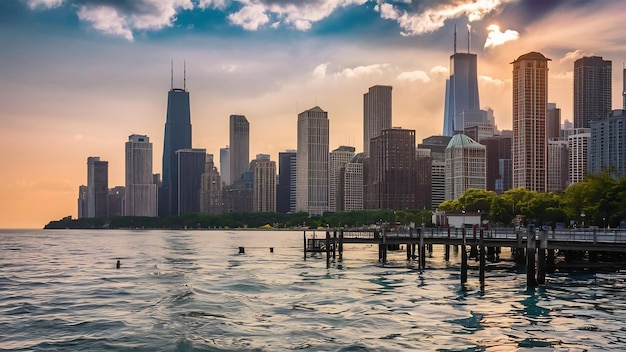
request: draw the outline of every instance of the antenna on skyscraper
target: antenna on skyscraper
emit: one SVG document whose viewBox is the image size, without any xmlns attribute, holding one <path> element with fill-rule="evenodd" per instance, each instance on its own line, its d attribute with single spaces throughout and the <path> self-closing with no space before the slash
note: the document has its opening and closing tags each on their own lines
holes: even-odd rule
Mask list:
<svg viewBox="0 0 626 352">
<path fill-rule="evenodd" d="M 171 61 L 171 88 L 173 91 L 173 58 Z"/>
<path fill-rule="evenodd" d="M 471 48 L 471 28 L 470 24 L 467 25 L 468 33 L 468 53 L 471 53 L 470 46 Z"/>
<path fill-rule="evenodd" d="M 456 54 L 457 35 L 457 27 L 455 23 L 454 30 L 454 53 Z"/>
<path fill-rule="evenodd" d="M 186 90 L 186 60 L 184 60 L 184 79 L 183 90 Z"/>
</svg>

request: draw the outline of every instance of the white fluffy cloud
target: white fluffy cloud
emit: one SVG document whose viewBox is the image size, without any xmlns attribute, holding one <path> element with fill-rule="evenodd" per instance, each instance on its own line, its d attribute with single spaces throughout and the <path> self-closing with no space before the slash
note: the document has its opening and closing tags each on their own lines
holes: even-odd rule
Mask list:
<svg viewBox="0 0 626 352">
<path fill-rule="evenodd" d="M 503 44 L 510 41 L 517 40 L 519 37 L 519 33 L 516 31 L 508 29 L 501 33 L 500 27 L 494 24 L 487 27 L 488 32 L 489 30 L 488 36 L 484 44 L 484 48 L 492 48 Z"/>
<path fill-rule="evenodd" d="M 105 33 L 124 37 L 128 40 L 133 41 L 133 35 L 128 23 L 127 19 L 120 15 L 117 10 L 111 7 L 103 6 L 81 6 L 77 14 L 80 20 L 90 23 L 96 30 L 99 30 Z"/>
<path fill-rule="evenodd" d="M 339 72 L 334 75 L 337 77 L 341 77 L 349 79 L 355 78 L 361 76 L 375 74 L 382 74 L 389 69 L 390 65 L 385 63 L 381 64 L 375 64 L 355 67 L 353 68 L 346 68 Z"/>
<path fill-rule="evenodd" d="M 412 82 L 419 81 L 424 82 L 422 83 L 427 83 L 431 81 L 431 79 L 426 72 L 417 70 L 419 71 L 405 72 L 404 72 L 397 76 L 398 81 L 399 80 L 404 80 Z"/>
<path fill-rule="evenodd" d="M 466 15 L 470 22 L 482 19 L 486 15 L 495 10 L 503 4 L 514 0 L 463 0 L 465 1 L 451 4 L 440 5 L 434 8 L 427 9 L 420 13 L 410 13 L 405 10 L 400 10 L 396 6 L 389 3 L 380 3 L 375 6 L 375 10 L 379 12 L 382 18 L 396 20 L 403 30 L 402 35 L 409 36 L 422 34 L 432 32 L 444 26 L 444 22 L 449 19 L 456 18 Z"/>
<path fill-rule="evenodd" d="M 325 77 L 326 77 L 326 73 L 329 63 L 325 63 L 318 65 L 313 71 L 313 72 L 312 76 L 317 79 L 321 79 Z"/>
<path fill-rule="evenodd" d="M 253 31 L 257 30 L 260 26 L 264 25 L 270 21 L 269 17 L 266 13 L 266 7 L 259 3 L 249 3 L 242 8 L 238 11 L 229 15 L 228 14 L 228 19 L 234 24 L 242 26 L 244 29 Z"/>
<path fill-rule="evenodd" d="M 580 58 L 588 56 L 593 56 L 593 54 L 592 53 L 588 53 L 580 49 L 578 49 L 574 51 L 567 52 L 564 57 L 559 60 L 560 64 L 567 63 L 572 63 Z"/>
</svg>

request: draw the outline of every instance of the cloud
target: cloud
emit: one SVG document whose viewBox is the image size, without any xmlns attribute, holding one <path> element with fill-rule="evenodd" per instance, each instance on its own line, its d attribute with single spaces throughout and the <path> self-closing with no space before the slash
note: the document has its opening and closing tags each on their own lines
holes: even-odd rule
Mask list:
<svg viewBox="0 0 626 352">
<path fill-rule="evenodd" d="M 223 10 L 226 9 L 227 5 L 227 1 L 225 0 L 199 0 L 198 4 L 198 8 L 202 9 L 211 8 Z"/>
<path fill-rule="evenodd" d="M 447 67 L 440 65 L 433 67 L 430 71 L 431 74 L 434 75 L 446 75 L 449 71 Z"/>
<path fill-rule="evenodd" d="M 43 7 L 48 9 L 60 6 L 62 4 L 63 0 L 28 0 L 27 2 L 28 6 L 32 9 Z"/>
<path fill-rule="evenodd" d="M 593 53 L 588 53 L 582 50 L 578 49 L 574 51 L 567 52 L 564 57 L 559 60 L 559 63 L 563 64 L 564 63 L 571 63 L 583 57 L 589 56 L 593 56 Z"/>
<path fill-rule="evenodd" d="M 494 24 L 487 27 L 488 32 L 489 30 L 488 36 L 485 42 L 484 47 L 485 48 L 495 47 L 503 44 L 509 41 L 517 40 L 519 38 L 519 34 L 517 31 L 508 29 L 503 32 L 500 31 L 500 27 Z"/>
<path fill-rule="evenodd" d="M 389 3 L 380 3 L 375 6 L 375 10 L 378 11 L 383 19 L 389 19 L 397 21 L 400 26 L 403 30 L 401 34 L 407 36 L 419 35 L 432 32 L 444 26 L 444 22 L 449 19 L 465 16 L 471 22 L 482 19 L 486 15 L 498 9 L 503 4 L 514 0 L 477 0 L 473 1 L 465 0 L 451 4 L 438 5 L 436 8 L 428 8 L 419 13 L 410 13 L 405 10 L 401 10 L 396 6 Z"/>
<path fill-rule="evenodd" d="M 573 71 L 566 71 L 562 72 L 558 72 L 551 75 L 553 77 L 558 79 L 562 79 L 568 81 L 573 81 L 574 74 Z"/>
<path fill-rule="evenodd" d="M 133 34 L 128 25 L 126 19 L 117 12 L 114 8 L 102 6 L 94 7 L 82 6 L 77 13 L 81 21 L 89 22 L 93 27 L 95 29 L 105 33 L 125 37 L 128 41 L 133 41 Z"/>
<path fill-rule="evenodd" d="M 329 63 L 325 63 L 318 65 L 313 71 L 313 77 L 317 79 L 321 79 L 325 77 L 326 77 L 326 73 Z"/>
<path fill-rule="evenodd" d="M 352 68 L 346 68 L 339 72 L 334 75 L 337 77 L 341 77 L 349 79 L 355 78 L 361 76 L 373 74 L 382 74 L 389 69 L 389 64 L 383 63 L 385 64 L 375 64 L 364 66 L 360 66 Z"/>
<path fill-rule="evenodd" d="M 266 9 L 264 5 L 257 3 L 249 3 L 242 8 L 238 11 L 229 15 L 228 14 L 228 19 L 234 24 L 239 25 L 245 29 L 251 31 L 255 31 L 261 26 L 269 22 L 270 20 L 269 16 L 266 13 Z"/>
<path fill-rule="evenodd" d="M 490 85 L 498 87 L 502 87 L 505 85 L 505 81 L 499 79 L 484 75 L 479 75 L 479 80 L 484 83 Z"/>
<path fill-rule="evenodd" d="M 431 81 L 431 79 L 426 72 L 417 70 L 419 71 L 405 72 L 404 72 L 397 76 L 397 79 L 402 80 L 411 81 L 409 82 L 422 81 L 423 83 L 427 83 Z"/>
</svg>

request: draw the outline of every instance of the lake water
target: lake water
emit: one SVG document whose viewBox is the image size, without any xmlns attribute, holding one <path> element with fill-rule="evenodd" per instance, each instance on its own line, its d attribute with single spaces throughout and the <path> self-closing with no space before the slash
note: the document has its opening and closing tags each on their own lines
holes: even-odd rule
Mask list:
<svg viewBox="0 0 626 352">
<path fill-rule="evenodd" d="M 0 351 L 406 351 L 490 351 L 533 350 L 593 351 L 626 350 L 626 273 L 560 273 L 547 275 L 547 284 L 531 290 L 526 289 L 525 276 L 509 264 L 487 270 L 485 289 L 480 291 L 477 269 L 470 269 L 466 286 L 460 286 L 459 255 L 454 253 L 449 263 L 443 260 L 443 248 L 436 245 L 424 271 L 406 262 L 404 251 L 389 253 L 390 264 L 383 266 L 377 263 L 377 246 L 345 245 L 344 261 L 327 266 L 324 256 L 302 257 L 302 231 L 187 231 L 67 230 L 0 230 Z M 238 247 L 245 247 L 245 254 L 238 254 Z M 503 250 L 502 258 L 509 258 L 508 250 Z"/>
</svg>

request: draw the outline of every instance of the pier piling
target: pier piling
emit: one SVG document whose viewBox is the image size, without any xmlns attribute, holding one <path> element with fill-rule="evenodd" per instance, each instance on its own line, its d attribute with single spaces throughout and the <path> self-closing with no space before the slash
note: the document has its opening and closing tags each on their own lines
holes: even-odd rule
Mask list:
<svg viewBox="0 0 626 352">
<path fill-rule="evenodd" d="M 529 226 L 527 234 L 527 249 L 526 253 L 527 275 L 527 287 L 536 287 L 537 285 L 536 275 L 535 269 L 536 253 L 535 249 L 536 245 L 535 232 L 534 226 Z"/>
<path fill-rule="evenodd" d="M 461 256 L 461 284 L 463 284 L 467 282 L 467 272 L 468 268 L 467 261 L 466 237 L 465 234 L 466 236 L 465 228 L 463 228 L 462 231 L 462 235 Z"/>
</svg>

